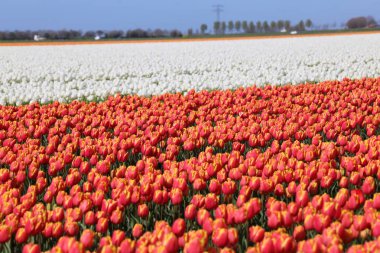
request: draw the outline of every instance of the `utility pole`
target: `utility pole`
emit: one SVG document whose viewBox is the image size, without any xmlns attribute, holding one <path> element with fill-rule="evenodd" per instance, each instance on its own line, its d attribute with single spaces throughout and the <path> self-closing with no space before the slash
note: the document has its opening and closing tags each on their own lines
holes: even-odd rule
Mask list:
<svg viewBox="0 0 380 253">
<path fill-rule="evenodd" d="M 213 12 L 215 12 L 217 16 L 217 20 L 215 21 L 220 22 L 220 13 L 223 12 L 223 5 L 219 4 L 215 4 L 217 5 L 213 5 Z"/>
</svg>

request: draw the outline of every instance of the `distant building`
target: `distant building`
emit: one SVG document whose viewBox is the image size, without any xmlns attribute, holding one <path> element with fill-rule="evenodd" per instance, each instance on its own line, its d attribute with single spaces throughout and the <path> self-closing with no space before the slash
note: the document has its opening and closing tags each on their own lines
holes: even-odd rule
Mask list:
<svg viewBox="0 0 380 253">
<path fill-rule="evenodd" d="M 281 29 L 280 33 L 281 32 L 282 33 L 286 33 L 287 31 L 285 28 Z"/>
<path fill-rule="evenodd" d="M 34 34 L 34 41 L 41 41 L 47 39 L 41 36 L 36 34 L 35 36 Z"/>
<path fill-rule="evenodd" d="M 94 40 L 99 40 L 105 38 L 105 34 L 96 34 L 94 38 Z"/>
</svg>

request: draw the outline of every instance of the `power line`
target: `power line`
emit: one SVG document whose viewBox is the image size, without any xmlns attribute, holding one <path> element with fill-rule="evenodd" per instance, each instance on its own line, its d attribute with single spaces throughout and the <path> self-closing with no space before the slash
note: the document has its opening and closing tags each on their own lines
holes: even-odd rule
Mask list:
<svg viewBox="0 0 380 253">
<path fill-rule="evenodd" d="M 220 15 L 222 11 L 223 13 L 223 8 L 224 6 L 220 4 L 216 4 L 218 5 L 213 5 L 213 12 L 215 12 L 217 16 L 217 20 L 219 23 L 220 19 Z"/>
</svg>

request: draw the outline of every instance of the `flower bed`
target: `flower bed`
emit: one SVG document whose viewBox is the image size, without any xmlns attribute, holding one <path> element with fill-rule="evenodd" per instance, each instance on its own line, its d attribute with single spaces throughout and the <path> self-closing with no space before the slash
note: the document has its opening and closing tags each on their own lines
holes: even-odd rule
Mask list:
<svg viewBox="0 0 380 253">
<path fill-rule="evenodd" d="M 365 250 L 379 251 L 380 219 L 379 213 L 380 205 L 379 181 L 380 175 L 380 79 L 369 79 L 333 81 L 310 85 L 256 88 L 240 88 L 236 90 L 189 92 L 186 96 L 179 94 L 166 94 L 149 98 L 134 96 L 114 96 L 101 103 L 72 102 L 68 104 L 53 103 L 48 105 L 0 106 L 0 252 L 84 252 L 88 251 L 111 252 L 190 252 L 282 252 L 361 252 Z"/>
</svg>

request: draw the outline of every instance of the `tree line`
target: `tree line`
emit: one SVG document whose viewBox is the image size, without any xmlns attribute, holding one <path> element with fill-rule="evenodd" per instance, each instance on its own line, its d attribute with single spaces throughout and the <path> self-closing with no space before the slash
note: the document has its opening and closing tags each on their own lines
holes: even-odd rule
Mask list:
<svg viewBox="0 0 380 253">
<path fill-rule="evenodd" d="M 99 38 L 112 39 L 135 38 L 166 38 L 164 37 L 172 38 L 181 37 L 184 35 L 178 30 L 166 30 L 160 29 L 150 30 L 138 29 L 128 30 L 129 31 L 118 30 L 102 31 L 104 30 L 90 31 L 83 32 L 79 30 L 60 30 L 56 31 L 52 30 L 20 31 L 0 31 L 0 40 L 33 40 L 35 37 L 37 35 L 47 40 L 71 40 L 90 39 L 94 39 L 97 35 Z"/>
<path fill-rule="evenodd" d="M 259 21 L 255 22 L 251 21 L 220 21 L 214 21 L 212 29 L 215 34 L 238 33 L 272 33 L 277 32 L 294 30 L 299 31 L 304 31 L 308 28 L 311 28 L 313 25 L 312 20 L 308 19 L 305 21 L 302 20 L 293 26 L 289 20 L 267 21 Z M 206 24 L 202 24 L 200 27 L 201 34 L 205 34 L 209 28 Z M 188 29 L 188 34 L 192 35 L 192 29 Z"/>
</svg>

